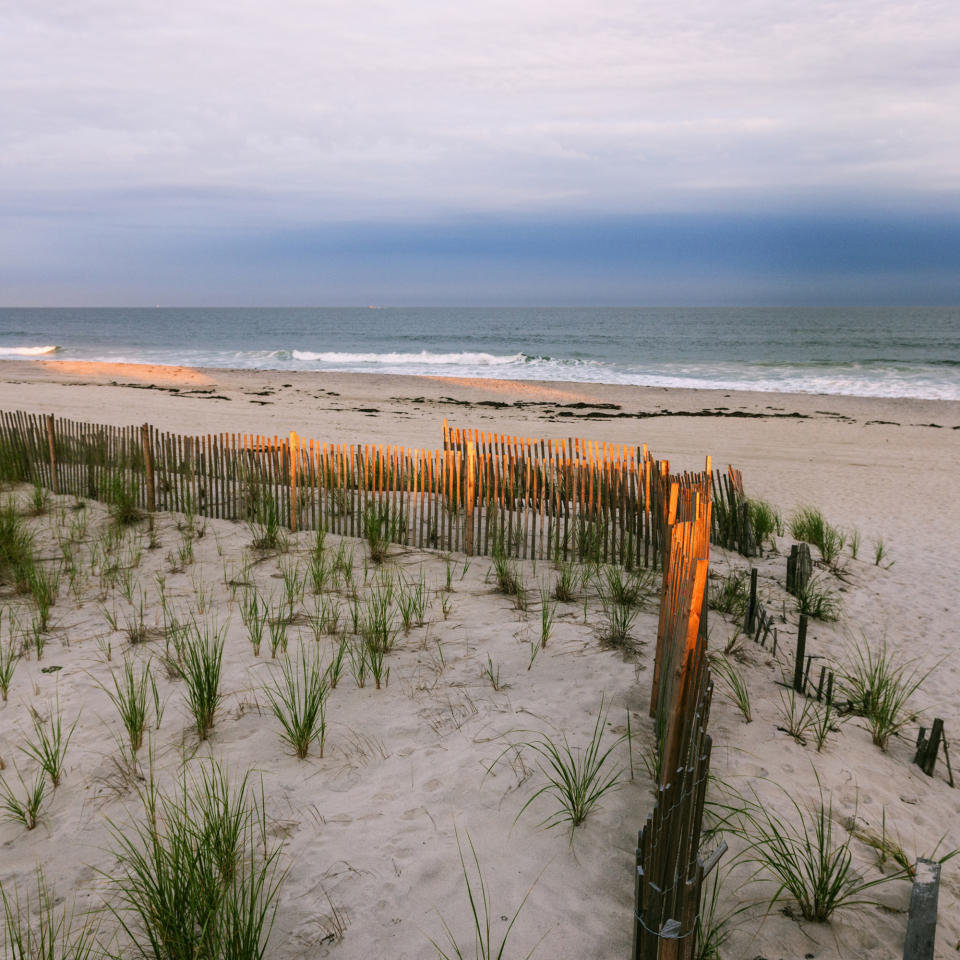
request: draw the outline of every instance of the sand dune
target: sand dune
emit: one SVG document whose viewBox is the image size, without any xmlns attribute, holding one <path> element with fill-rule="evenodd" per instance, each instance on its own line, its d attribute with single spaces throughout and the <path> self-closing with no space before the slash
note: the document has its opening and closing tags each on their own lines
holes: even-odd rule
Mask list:
<svg viewBox="0 0 960 960">
<path fill-rule="evenodd" d="M 636 833 L 652 804 L 652 784 L 643 764 L 653 733 L 648 709 L 656 601 L 640 612 L 627 649 L 603 644 L 604 614 L 594 583 L 557 608 L 553 634 L 540 650 L 539 587 L 549 590 L 557 574 L 549 563 L 518 565 L 532 599 L 526 612 L 494 589 L 487 558 L 446 557 L 395 547 L 381 569 L 368 560 L 366 543 L 327 537 L 326 555 L 349 554 L 357 597 L 368 597 L 382 578 L 424 580 L 430 592 L 424 623 L 398 636 L 386 687 L 359 686 L 347 667 L 329 698 L 326 750 L 299 761 L 282 741 L 264 690 L 279 671 L 267 641 L 255 657 L 240 611 L 245 583 L 280 604 L 283 568 L 307 568 L 313 534 L 296 534 L 287 552 L 255 552 L 244 524 L 157 517 L 155 550 L 142 523 L 111 545 L 113 522 L 102 505 L 52 499 L 46 515 L 28 518 L 41 557 L 61 559 L 64 539 L 77 559 L 74 581 L 64 572 L 42 660 L 33 653 L 18 664 L 0 718 L 0 753 L 12 788 L 34 768 L 18 748 L 30 737 L 33 712 L 77 722 L 62 784 L 49 795 L 36 830 L 0 822 L 1 879 L 26 891 L 37 863 L 81 909 L 117 900 L 105 876 L 113 867 L 110 823 L 124 826 L 142 817 L 135 791 L 143 782 L 118 764 L 120 721 L 104 690 L 127 656 L 151 665 L 165 712 L 140 755 L 141 776 L 149 748 L 163 789 L 210 756 L 264 784 L 270 835 L 287 870 L 268 956 L 431 957 L 444 919 L 468 950 L 470 919 L 455 835 L 472 838 L 490 885 L 496 934 L 532 887 L 509 941 L 521 957 L 542 938 L 536 957 L 628 957 Z M 922 722 L 943 716 L 948 737 L 960 728 L 960 654 L 955 640 L 958 520 L 954 476 L 960 457 L 960 405 L 930 402 L 497 382 L 263 372 L 69 368 L 59 363 L 0 362 L 0 409 L 27 409 L 101 422 L 151 424 L 185 432 L 252 431 L 436 447 L 442 421 L 524 435 L 583 436 L 623 443 L 645 442 L 679 468 L 700 468 L 706 454 L 741 467 L 748 492 L 771 500 L 785 512 L 814 503 L 840 528 L 861 533 L 858 558 L 847 547 L 843 577 L 821 572 L 843 606 L 838 623 L 812 622 L 808 649 L 837 666 L 848 664 L 858 646 L 881 643 L 928 675 L 912 703 Z M 819 781 L 832 800 L 839 834 L 852 825 L 861 837 L 886 826 L 910 855 L 960 848 L 960 793 L 947 787 L 942 763 L 932 780 L 911 763 L 915 722 L 881 752 L 859 718 L 849 719 L 819 752 L 784 733 L 782 667 L 765 650 L 744 641 L 730 658 L 751 692 L 751 724 L 718 686 L 711 717 L 714 774 L 730 788 L 789 818 L 792 801 L 815 802 Z M 747 882 L 754 869 L 735 860 L 745 843 L 733 832 L 722 870 L 721 910 L 747 906 L 734 920 L 722 957 L 900 957 L 910 885 L 896 880 L 871 892 L 881 904 L 839 911 L 830 924 L 799 923 L 786 903 L 767 910 L 770 882 Z M 573 833 L 539 826 L 557 807 L 546 794 L 517 815 L 544 780 L 533 755 L 508 748 L 546 732 L 579 745 L 589 737 L 603 700 L 608 743 L 632 728 L 632 753 L 622 741 L 611 756 L 624 777 Z M 199 741 L 179 681 L 165 670 L 161 589 L 171 611 L 225 628 L 224 699 L 208 741 Z M 796 633 L 796 613 L 783 585 L 788 536 L 757 560 L 762 596 L 785 638 Z M 937 956 L 952 956 L 960 936 L 960 869 L 953 860 L 944 866 Z M 308 588 L 286 631 L 291 655 L 303 644 L 333 657 L 337 640 L 310 627 L 319 602 Z M 353 589 L 342 580 L 322 593 L 349 632 Z M 8 584 L 1 599 L 28 634 L 33 607 Z M 710 647 L 723 651 L 737 626 L 712 611 Z M 853 840 L 855 868 L 869 878 L 881 869 L 869 845 Z M 748 567 L 749 560 L 715 549 L 713 575 Z M 131 646 L 127 628 L 138 621 L 141 597 L 148 640 Z M 882 538 L 888 558 L 874 565 L 875 542 Z M 32 490 L 13 491 L 26 512 Z"/>
</svg>

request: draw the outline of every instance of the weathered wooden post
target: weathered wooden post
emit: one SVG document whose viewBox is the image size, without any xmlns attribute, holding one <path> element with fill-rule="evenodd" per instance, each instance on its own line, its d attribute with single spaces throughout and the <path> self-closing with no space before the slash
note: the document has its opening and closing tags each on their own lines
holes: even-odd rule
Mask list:
<svg viewBox="0 0 960 960">
<path fill-rule="evenodd" d="M 289 438 L 289 450 L 290 466 L 289 489 L 290 515 L 289 521 L 291 532 L 297 532 L 297 469 L 299 457 L 299 439 L 297 433 L 291 432 Z"/>
<path fill-rule="evenodd" d="M 800 618 L 798 630 L 796 657 L 793 688 L 797 693 L 803 693 L 805 685 L 804 672 L 805 646 L 807 630 L 807 615 L 803 614 Z"/>
<path fill-rule="evenodd" d="M 467 443 L 466 475 L 465 480 L 465 521 L 466 525 L 464 547 L 464 552 L 468 555 L 474 555 L 474 510 L 476 474 L 476 454 L 475 445 L 472 441 Z"/>
<path fill-rule="evenodd" d="M 141 439 L 144 463 L 147 509 L 152 515 L 156 510 L 155 487 L 152 450 L 151 446 L 149 425 L 145 423 L 141 427 Z"/>
<path fill-rule="evenodd" d="M 920 858 L 916 861 L 915 876 L 910 905 L 903 960 L 933 960 L 937 918 L 938 900 L 941 867 L 939 863 Z"/>
<path fill-rule="evenodd" d="M 59 487 L 56 462 L 55 443 L 54 416 L 48 414 L 46 417 L 46 423 L 51 474 L 51 487 L 54 495 L 59 495 Z"/>
<path fill-rule="evenodd" d="M 749 599 L 744 616 L 744 631 L 752 636 L 756 629 L 756 620 L 758 607 L 757 594 L 757 584 L 758 572 L 756 568 L 751 568 L 750 583 L 750 594 Z"/>
<path fill-rule="evenodd" d="M 792 544 L 790 555 L 787 560 L 786 590 L 796 596 L 805 588 L 812 574 L 812 562 L 808 543 Z"/>
<path fill-rule="evenodd" d="M 935 718 L 929 737 L 926 736 L 926 728 L 921 727 L 918 735 L 914 762 L 919 765 L 927 776 L 933 776 L 935 766 L 943 736 L 943 719 Z"/>
</svg>

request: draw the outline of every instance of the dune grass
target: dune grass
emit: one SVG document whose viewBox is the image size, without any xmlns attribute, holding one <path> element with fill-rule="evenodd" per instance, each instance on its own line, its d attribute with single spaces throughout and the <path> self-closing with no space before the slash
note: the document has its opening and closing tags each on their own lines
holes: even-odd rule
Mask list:
<svg viewBox="0 0 960 960">
<path fill-rule="evenodd" d="M 275 497 L 264 488 L 258 488 L 249 507 L 248 527 L 251 537 L 251 546 L 257 551 L 283 550 L 286 545 L 286 538 L 282 528 L 280 505 Z"/>
<path fill-rule="evenodd" d="M 132 476 L 127 476 L 124 471 L 116 471 L 109 480 L 106 492 L 106 498 L 112 517 L 119 526 L 128 526 L 142 519 L 144 515 L 137 505 L 137 489 L 136 482 Z"/>
<path fill-rule="evenodd" d="M 308 646 L 301 644 L 295 661 L 291 658 L 284 658 L 280 663 L 279 675 L 265 689 L 272 710 L 282 727 L 281 738 L 291 746 L 299 759 L 306 759 L 314 742 L 319 746 L 319 756 L 323 758 L 326 735 L 326 701 L 330 686 L 328 669 L 323 666 L 321 657 L 316 645 Z"/>
<path fill-rule="evenodd" d="M 363 533 L 368 545 L 370 560 L 377 565 L 382 564 L 388 556 L 390 544 L 398 539 L 400 528 L 397 516 L 391 516 L 388 504 L 370 503 L 365 509 L 362 517 Z"/>
<path fill-rule="evenodd" d="M 940 851 L 947 834 L 943 833 L 933 848 L 926 853 L 919 851 L 908 855 L 900 835 L 888 829 L 887 823 L 886 808 L 882 809 L 881 828 L 879 832 L 865 826 L 858 826 L 856 818 L 849 827 L 851 834 L 872 849 L 876 855 L 878 867 L 882 869 L 890 862 L 911 880 L 915 878 L 917 860 L 922 859 L 942 864 L 960 855 L 960 849 L 952 849 L 942 853 Z"/>
<path fill-rule="evenodd" d="M 610 643 L 624 643 L 629 637 L 631 629 L 642 607 L 648 602 L 654 591 L 654 570 L 645 570 L 628 572 L 617 566 L 608 566 L 603 569 L 599 576 L 598 591 L 606 619 L 603 635 L 603 639 Z"/>
<path fill-rule="evenodd" d="M 761 545 L 765 542 L 772 545 L 774 536 L 782 536 L 785 528 L 783 519 L 778 509 L 767 501 L 760 499 L 748 499 L 747 503 L 752 532 L 757 543 Z"/>
<path fill-rule="evenodd" d="M 259 656 L 265 629 L 269 614 L 269 603 L 262 598 L 254 586 L 244 592 L 241 608 L 242 618 L 248 632 L 255 656 Z"/>
<path fill-rule="evenodd" d="M 135 756 L 141 747 L 146 726 L 148 711 L 148 692 L 154 689 L 149 660 L 143 664 L 138 674 L 132 660 L 125 659 L 119 674 L 111 674 L 113 690 L 103 684 L 99 684 L 111 701 L 119 714 L 126 734 L 131 756 Z"/>
<path fill-rule="evenodd" d="M 529 888 L 509 921 L 505 914 L 493 909 L 491 897 L 472 838 L 467 834 L 475 880 L 471 876 L 458 830 L 456 836 L 460 860 L 472 921 L 472 946 L 463 948 L 445 920 L 440 918 L 447 944 L 443 946 L 431 937 L 430 941 L 441 960 L 465 960 L 468 956 L 478 960 L 504 960 L 507 942 L 519 916 L 536 882 Z M 507 921 L 507 927 L 501 936 L 495 935 L 493 930 L 498 914 L 501 922 Z M 543 938 L 524 956 L 524 960 L 530 960 Z"/>
<path fill-rule="evenodd" d="M 750 845 L 744 859 L 757 867 L 753 876 L 772 879 L 777 886 L 769 901 L 770 907 L 786 898 L 796 903 L 804 920 L 826 923 L 838 908 L 870 905 L 877 902 L 866 895 L 869 890 L 904 875 L 902 871 L 867 879 L 854 867 L 850 834 L 838 838 L 834 831 L 835 820 L 831 796 L 825 797 L 818 778 L 819 799 L 811 808 L 804 808 L 784 789 L 792 811 L 787 817 L 779 815 L 771 804 L 762 802 L 757 795 L 744 813 Z"/>
<path fill-rule="evenodd" d="M 749 598 L 749 588 L 750 578 L 748 572 L 743 569 L 731 569 L 726 575 L 710 583 L 708 587 L 707 596 L 709 607 L 729 616 L 735 620 L 743 620 Z"/>
<path fill-rule="evenodd" d="M 560 602 L 570 602 L 575 598 L 576 576 L 576 571 L 572 564 L 561 561 L 558 565 L 557 574 L 554 582 L 553 591 L 553 598 Z"/>
<path fill-rule="evenodd" d="M 507 752 L 527 749 L 536 755 L 538 764 L 547 781 L 523 805 L 517 815 L 516 820 L 541 796 L 547 795 L 558 805 L 558 809 L 541 821 L 541 825 L 549 828 L 569 823 L 571 832 L 586 819 L 592 809 L 604 796 L 619 785 L 623 774 L 623 769 L 611 767 L 611 754 L 625 737 L 618 737 L 604 748 L 602 742 L 607 717 L 602 700 L 590 739 L 581 747 L 571 747 L 566 734 L 562 733 L 559 741 L 543 733 L 531 740 L 511 745 L 500 756 Z"/>
<path fill-rule="evenodd" d="M 60 578 L 59 571 L 38 562 L 32 558 L 23 565 L 22 570 L 26 591 L 30 593 L 35 606 L 36 616 L 40 630 L 45 632 L 49 628 L 51 611 L 56 602 L 59 590 Z"/>
<path fill-rule="evenodd" d="M 888 648 L 884 637 L 874 650 L 864 638 L 856 647 L 850 663 L 842 670 L 840 680 L 842 695 L 848 700 L 850 712 L 863 717 L 867 721 L 874 743 L 885 751 L 889 740 L 915 718 L 908 706 L 909 702 L 934 668 L 923 672 L 915 665 L 915 661 L 898 659 Z"/>
<path fill-rule="evenodd" d="M 184 684 L 188 706 L 194 719 L 199 739 L 206 740 L 213 725 L 216 711 L 222 698 L 220 686 L 226 627 L 216 628 L 207 623 L 199 624 L 194 620 L 187 629 L 180 643 L 176 668 Z"/>
<path fill-rule="evenodd" d="M 98 943 L 99 920 L 97 914 L 87 914 L 79 919 L 73 909 L 61 904 L 52 885 L 48 884 L 42 869 L 38 867 L 36 873 L 37 895 L 35 904 L 28 894 L 22 898 L 15 886 L 10 891 L 0 882 L 0 900 L 3 910 L 3 956 L 9 960 L 92 960 L 105 956 Z"/>
<path fill-rule="evenodd" d="M 65 733 L 60 709 L 58 703 L 56 709 L 52 710 L 48 719 L 44 722 L 35 712 L 33 716 L 33 729 L 34 739 L 28 741 L 20 747 L 21 751 L 30 756 L 49 777 L 54 789 L 59 786 L 65 772 L 65 760 L 67 749 L 79 719 L 78 717 Z"/>
<path fill-rule="evenodd" d="M 410 582 L 401 577 L 398 585 L 397 606 L 400 613 L 404 633 L 408 635 L 412 627 L 419 627 L 424 624 L 428 597 L 428 592 L 424 573 L 421 567 L 417 581 Z"/>
<path fill-rule="evenodd" d="M 502 546 L 502 541 L 495 545 L 492 557 L 493 559 L 492 571 L 497 590 L 509 596 L 515 596 L 522 595 L 524 589 L 521 577 L 515 564 L 508 556 Z"/>
<path fill-rule="evenodd" d="M 813 701 L 791 688 L 785 693 L 780 693 L 780 717 L 783 724 L 778 728 L 789 735 L 800 745 L 806 745 L 806 738 L 816 720 L 816 716 Z"/>
<path fill-rule="evenodd" d="M 219 763 L 205 761 L 199 764 L 199 775 L 188 770 L 173 793 L 162 793 L 151 778 L 142 792 L 143 817 L 131 824 L 110 823 L 116 864 L 105 877 L 116 894 L 107 904 L 130 943 L 123 956 L 154 960 L 262 960 L 266 956 L 283 875 L 279 869 L 280 848 L 269 837 L 263 798 L 252 798 L 248 774 L 234 787 Z"/>
<path fill-rule="evenodd" d="M 728 700 L 736 706 L 742 714 L 746 723 L 752 722 L 752 717 L 749 690 L 742 674 L 738 672 L 732 663 L 724 657 L 716 657 L 711 660 L 711 666 L 714 674 L 721 679 L 724 685 L 724 693 Z"/>
<path fill-rule="evenodd" d="M 730 869 L 723 874 L 718 867 L 704 882 L 701 895 L 701 907 L 696 920 L 696 949 L 692 960 L 722 960 L 726 953 L 725 946 L 732 932 L 732 925 L 735 918 L 750 908 L 750 904 L 742 904 L 727 910 L 721 909 L 721 892 L 725 883 L 730 879 Z"/>
<path fill-rule="evenodd" d="M 32 782 L 28 784 L 18 772 L 18 776 L 23 792 L 22 796 L 17 794 L 4 778 L 0 777 L 0 818 L 20 823 L 29 831 L 36 827 L 46 795 L 46 772 L 42 769 L 37 769 Z"/>
<path fill-rule="evenodd" d="M 307 576 L 303 571 L 299 562 L 291 560 L 286 562 L 281 561 L 279 565 L 279 571 L 282 579 L 284 591 L 284 598 L 286 606 L 286 620 L 293 620 L 297 604 L 302 602 L 306 586 Z"/>
<path fill-rule="evenodd" d="M 4 642 L 0 638 L 0 700 L 5 703 L 8 699 L 9 689 L 11 685 L 15 669 L 20 659 L 20 652 L 15 641 L 11 638 Z"/>
<path fill-rule="evenodd" d="M 549 591 L 542 587 L 540 591 L 541 605 L 540 643 L 542 648 L 546 647 L 547 643 L 553 632 L 556 610 L 556 602 L 552 600 Z"/>
<path fill-rule="evenodd" d="M 795 596 L 796 609 L 799 614 L 806 615 L 825 622 L 833 622 L 840 619 L 842 612 L 842 604 L 839 594 L 831 588 L 824 578 L 817 574 L 813 574 L 803 586 L 799 587 Z"/>
<path fill-rule="evenodd" d="M 14 498 L 8 498 L 0 509 L 0 582 L 13 582 L 19 590 L 26 592 L 27 588 L 25 578 L 25 570 L 34 564 L 34 539 L 23 518 L 19 513 Z"/>
<path fill-rule="evenodd" d="M 845 544 L 845 535 L 841 530 L 828 522 L 820 510 L 814 507 L 806 506 L 798 509 L 791 517 L 789 524 L 790 535 L 796 540 L 807 542 L 816 546 L 820 552 L 822 561 L 831 568 L 836 565 Z"/>
</svg>

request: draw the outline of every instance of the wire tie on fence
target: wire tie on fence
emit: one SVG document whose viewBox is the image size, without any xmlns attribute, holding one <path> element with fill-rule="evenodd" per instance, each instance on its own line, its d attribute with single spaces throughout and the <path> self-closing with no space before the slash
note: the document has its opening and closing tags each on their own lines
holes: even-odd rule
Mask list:
<svg viewBox="0 0 960 960">
<path fill-rule="evenodd" d="M 666 921 L 660 930 L 653 929 L 648 926 L 639 912 L 635 911 L 635 918 L 637 921 L 646 932 L 660 939 L 667 939 L 676 941 L 683 940 L 694 934 L 697 928 L 697 922 L 699 919 L 699 912 L 694 919 L 694 923 L 686 933 L 679 933 L 680 924 L 678 920 L 672 919 Z"/>
</svg>

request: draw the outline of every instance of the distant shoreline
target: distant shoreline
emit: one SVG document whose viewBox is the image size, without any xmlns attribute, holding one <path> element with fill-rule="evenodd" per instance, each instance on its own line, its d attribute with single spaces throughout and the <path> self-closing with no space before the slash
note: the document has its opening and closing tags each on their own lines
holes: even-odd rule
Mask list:
<svg viewBox="0 0 960 960">
<path fill-rule="evenodd" d="M 950 309 L 672 308 L 501 308 L 363 309 L 257 310 L 152 309 L 19 312 L 0 308 L 0 359 L 45 359 L 75 363 L 111 363 L 185 366 L 201 370 L 409 376 L 442 376 L 469 380 L 487 378 L 535 383 L 576 384 L 581 391 L 601 385 L 839 396 L 960 400 L 960 311 Z"/>
<path fill-rule="evenodd" d="M 852 394 L 757 390 L 743 388 L 664 386 L 615 383 L 601 381 L 516 379 L 505 377 L 478 377 L 329 370 L 324 371 L 237 367 L 209 367 L 151 363 L 53 359 L 49 354 L 32 358 L 0 357 L 0 377 L 22 379 L 26 381 L 123 385 L 128 384 L 155 384 L 159 387 L 175 387 L 186 384 L 208 384 L 220 382 L 240 382 L 248 378 L 277 380 L 306 379 L 367 382 L 375 384 L 381 381 L 398 384 L 435 383 L 476 391 L 513 396 L 515 402 L 525 396 L 575 401 L 591 396 L 632 395 L 671 395 L 686 399 L 682 409 L 713 399 L 735 397 L 740 404 L 748 397 L 761 406 L 770 405 L 771 398 L 788 399 L 799 408 L 807 408 L 812 402 L 821 407 L 824 401 L 845 404 L 907 405 L 911 410 L 955 410 L 960 417 L 960 401 L 933 398 L 897 397 Z"/>
</svg>

